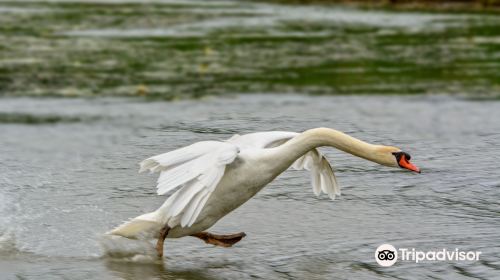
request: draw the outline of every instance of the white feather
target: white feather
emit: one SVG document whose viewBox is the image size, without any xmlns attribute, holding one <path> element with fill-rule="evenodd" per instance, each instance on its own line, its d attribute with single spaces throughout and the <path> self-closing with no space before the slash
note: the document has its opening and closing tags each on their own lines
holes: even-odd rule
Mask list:
<svg viewBox="0 0 500 280">
<path fill-rule="evenodd" d="M 336 195 L 340 195 L 340 189 L 337 183 L 332 167 L 326 159 L 321 153 L 318 149 L 313 149 L 295 161 L 292 167 L 297 170 L 309 170 L 311 173 L 312 186 L 314 194 L 317 196 L 322 192 L 326 194 L 333 200 Z"/>
<path fill-rule="evenodd" d="M 209 196 L 209 190 L 205 188 L 206 189 L 203 189 L 199 192 L 190 200 L 189 204 L 185 206 L 185 211 L 181 219 L 181 226 L 191 225 L 190 221 L 193 220 L 194 223 L 195 217 L 195 213 L 197 209 L 201 204 L 201 202 L 204 198 Z"/>
<path fill-rule="evenodd" d="M 176 150 L 151 157 L 145 160 L 140 163 L 140 168 L 139 172 L 143 172 L 149 170 L 152 172 L 163 171 L 174 167 L 204 155 L 209 152 L 220 147 L 221 142 L 217 141 L 201 141 L 193 144 Z"/>
<path fill-rule="evenodd" d="M 321 192 L 320 171 L 319 173 L 318 168 L 316 165 L 311 171 L 312 182 L 313 192 L 316 196 L 319 196 Z"/>
<path fill-rule="evenodd" d="M 211 147 L 204 155 L 200 155 L 190 161 L 183 163 L 165 171 L 162 171 L 157 181 L 157 193 L 161 195 L 169 192 L 177 188 L 180 188 L 175 192 L 176 198 L 166 211 L 166 217 L 176 217 L 180 218 L 182 227 L 191 221 L 195 221 L 208 197 L 215 189 L 223 175 L 226 165 L 232 163 L 239 153 L 239 148 L 232 144 L 212 141 L 203 145 L 204 148 Z M 178 160 L 169 161 L 166 159 L 162 159 L 163 163 L 171 164 L 174 162 L 178 163 Z M 200 145 L 196 148 L 199 152 Z M 175 155 L 178 153 L 171 153 Z"/>
<path fill-rule="evenodd" d="M 198 205 L 197 204 L 194 212 L 191 216 L 189 219 L 187 215 L 186 218 L 181 220 L 181 226 L 185 227 L 186 226 L 191 226 L 196 220 L 196 219 L 200 213 L 208 199 L 211 193 L 210 191 L 209 193 L 204 195 L 201 199 Z"/>
<path fill-rule="evenodd" d="M 173 203 L 168 210 L 167 216 L 177 216 L 185 209 L 186 205 L 190 203 L 191 199 L 202 190 L 205 186 L 200 182 L 196 179 L 187 183 L 181 188 L 176 192 L 177 196 Z"/>
</svg>

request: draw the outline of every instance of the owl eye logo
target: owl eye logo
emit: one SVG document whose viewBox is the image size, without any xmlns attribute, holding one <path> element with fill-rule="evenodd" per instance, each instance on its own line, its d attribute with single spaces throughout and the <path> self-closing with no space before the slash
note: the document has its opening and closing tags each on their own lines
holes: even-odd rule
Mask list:
<svg viewBox="0 0 500 280">
<path fill-rule="evenodd" d="M 375 259 L 378 264 L 382 266 L 387 267 L 392 266 L 397 260 L 397 251 L 395 247 L 389 244 L 382 244 L 376 249 L 375 254 Z"/>
<path fill-rule="evenodd" d="M 390 261 L 394 259 L 395 257 L 395 252 L 393 251 L 388 250 L 385 250 L 378 252 L 378 259 L 383 261 L 384 260 L 390 260 Z"/>
</svg>

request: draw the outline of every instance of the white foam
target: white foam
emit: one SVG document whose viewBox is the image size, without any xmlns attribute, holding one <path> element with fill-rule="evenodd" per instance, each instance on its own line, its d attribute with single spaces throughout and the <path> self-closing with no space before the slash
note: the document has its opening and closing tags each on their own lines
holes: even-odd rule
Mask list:
<svg viewBox="0 0 500 280">
<path fill-rule="evenodd" d="M 120 236 L 110 235 L 104 235 L 99 238 L 99 243 L 103 251 L 103 257 L 108 257 L 130 261 L 134 262 L 147 263 L 155 262 L 159 261 L 156 250 L 152 243 L 142 240 L 137 240 L 125 238 Z"/>
</svg>

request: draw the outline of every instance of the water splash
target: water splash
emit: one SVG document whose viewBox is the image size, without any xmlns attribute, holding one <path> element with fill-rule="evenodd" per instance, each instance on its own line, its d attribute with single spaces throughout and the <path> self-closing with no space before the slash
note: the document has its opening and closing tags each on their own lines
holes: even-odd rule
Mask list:
<svg viewBox="0 0 500 280">
<path fill-rule="evenodd" d="M 142 240 L 135 240 L 113 235 L 102 235 L 98 240 L 101 247 L 103 251 L 103 257 L 108 258 L 120 259 L 135 262 L 144 263 L 159 262 L 155 248 L 150 242 Z"/>
</svg>

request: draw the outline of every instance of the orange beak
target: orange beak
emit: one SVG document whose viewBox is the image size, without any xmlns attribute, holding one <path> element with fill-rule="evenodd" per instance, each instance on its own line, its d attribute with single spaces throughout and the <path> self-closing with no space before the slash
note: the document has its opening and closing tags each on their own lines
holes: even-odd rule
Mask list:
<svg viewBox="0 0 500 280">
<path fill-rule="evenodd" d="M 407 160 L 405 155 L 402 155 L 399 161 L 399 166 L 406 169 L 419 173 L 421 173 L 420 169 L 416 166 L 411 163 Z"/>
</svg>

